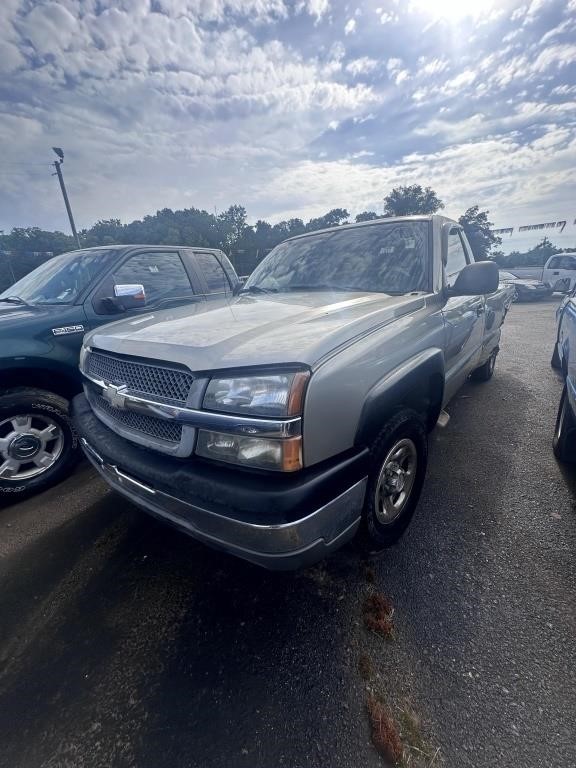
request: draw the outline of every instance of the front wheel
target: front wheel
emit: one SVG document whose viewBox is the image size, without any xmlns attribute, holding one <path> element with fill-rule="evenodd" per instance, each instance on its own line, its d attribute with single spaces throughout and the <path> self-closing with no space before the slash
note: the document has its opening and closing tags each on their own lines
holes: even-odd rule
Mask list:
<svg viewBox="0 0 576 768">
<path fill-rule="evenodd" d="M 493 352 L 485 363 L 472 371 L 471 376 L 472 380 L 480 382 L 484 382 L 490 380 L 492 377 L 494 372 L 496 361 L 497 352 Z"/>
<path fill-rule="evenodd" d="M 64 398 L 46 391 L 29 388 L 8 391 L 0 397 L 0 500 L 12 499 L 42 490 L 54 484 L 66 476 L 77 459 L 77 439 L 68 412 L 68 403 Z"/>
<path fill-rule="evenodd" d="M 358 540 L 364 554 L 371 556 L 394 544 L 406 530 L 415 511 L 423 485 L 427 463 L 427 438 L 424 420 L 414 411 L 404 410 L 394 416 L 379 434 L 371 449 L 371 465 Z"/>
<path fill-rule="evenodd" d="M 565 384 L 563 389 L 558 411 L 553 442 L 553 451 L 555 456 L 559 461 L 566 462 L 576 462 L 576 422 L 569 402 L 567 390 L 567 385 Z"/>
</svg>

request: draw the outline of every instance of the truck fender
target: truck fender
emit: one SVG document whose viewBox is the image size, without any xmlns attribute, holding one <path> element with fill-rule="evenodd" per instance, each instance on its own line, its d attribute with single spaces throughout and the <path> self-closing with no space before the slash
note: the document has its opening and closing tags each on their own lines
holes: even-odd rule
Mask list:
<svg viewBox="0 0 576 768">
<path fill-rule="evenodd" d="M 434 428 L 442 407 L 445 377 L 444 357 L 441 348 L 432 348 L 423 351 L 405 361 L 373 386 L 368 394 L 361 413 L 355 440 L 355 444 L 365 446 L 370 445 L 393 414 L 403 408 L 411 408 L 423 415 L 429 432 Z"/>
</svg>

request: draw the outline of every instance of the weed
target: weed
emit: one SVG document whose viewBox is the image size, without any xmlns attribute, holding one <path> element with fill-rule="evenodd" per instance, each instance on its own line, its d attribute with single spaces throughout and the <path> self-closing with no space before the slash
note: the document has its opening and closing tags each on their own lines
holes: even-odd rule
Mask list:
<svg viewBox="0 0 576 768">
<path fill-rule="evenodd" d="M 393 635 L 394 627 L 392 619 L 394 611 L 393 605 L 389 599 L 380 593 L 372 593 L 365 599 L 363 607 L 364 624 L 368 630 L 373 631 L 387 639 L 391 639 Z"/>
<path fill-rule="evenodd" d="M 366 565 L 364 569 L 364 577 L 366 582 L 371 583 L 375 583 L 376 579 L 376 574 L 375 569 L 371 566 Z"/>
<path fill-rule="evenodd" d="M 375 746 L 386 758 L 394 763 L 399 763 L 403 757 L 403 750 L 399 732 L 397 725 L 388 709 L 375 696 L 370 695 L 367 702 L 367 707 L 369 715 L 372 733 L 372 740 Z"/>
<path fill-rule="evenodd" d="M 362 653 L 358 660 L 358 671 L 363 680 L 370 680 L 373 675 L 374 671 L 373 664 L 371 659 L 366 653 Z"/>
</svg>

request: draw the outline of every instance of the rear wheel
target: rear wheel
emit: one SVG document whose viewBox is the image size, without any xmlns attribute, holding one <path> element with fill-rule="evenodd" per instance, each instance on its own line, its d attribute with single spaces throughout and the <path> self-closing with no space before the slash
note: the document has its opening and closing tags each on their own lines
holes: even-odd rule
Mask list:
<svg viewBox="0 0 576 768">
<path fill-rule="evenodd" d="M 77 439 L 68 412 L 68 400 L 49 392 L 35 389 L 19 389 L 0 395 L 0 499 L 13 498 L 42 490 L 64 478 L 69 472 L 77 458 Z"/>
<path fill-rule="evenodd" d="M 415 511 L 423 485 L 427 463 L 427 437 L 424 421 L 412 410 L 403 410 L 392 418 L 379 434 L 371 449 L 371 465 L 358 541 L 364 554 L 372 556 L 395 543 L 407 528 Z"/>
<path fill-rule="evenodd" d="M 474 381 L 483 382 L 490 380 L 492 377 L 494 372 L 496 361 L 497 352 L 493 352 L 485 363 L 477 368 L 471 373 L 471 377 Z"/>
<path fill-rule="evenodd" d="M 563 389 L 558 411 L 554 436 L 553 441 L 553 451 L 555 456 L 560 462 L 576 462 L 576 422 L 568 399 L 567 386 L 566 384 Z"/>
</svg>

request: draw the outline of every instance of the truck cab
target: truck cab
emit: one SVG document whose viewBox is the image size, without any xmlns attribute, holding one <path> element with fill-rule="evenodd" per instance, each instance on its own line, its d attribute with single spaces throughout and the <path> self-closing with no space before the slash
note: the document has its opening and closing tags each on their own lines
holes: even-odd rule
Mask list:
<svg viewBox="0 0 576 768">
<path fill-rule="evenodd" d="M 0 497 L 10 498 L 44 488 L 65 476 L 77 456 L 77 439 L 69 418 L 69 401 L 81 388 L 78 360 L 84 334 L 118 318 L 144 319 L 161 310 L 186 304 L 201 312 L 229 299 L 240 284 L 235 271 L 223 251 L 205 248 L 141 245 L 112 245 L 64 253 L 49 260 L 0 294 Z"/>
</svg>

